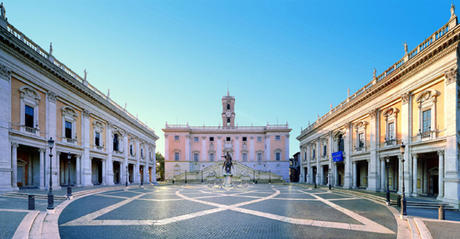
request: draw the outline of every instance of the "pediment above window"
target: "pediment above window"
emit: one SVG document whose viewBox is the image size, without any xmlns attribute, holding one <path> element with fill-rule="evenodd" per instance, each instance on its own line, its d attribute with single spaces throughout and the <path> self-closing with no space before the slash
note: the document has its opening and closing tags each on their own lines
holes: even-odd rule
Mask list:
<svg viewBox="0 0 460 239">
<path fill-rule="evenodd" d="M 440 95 L 440 92 L 436 90 L 432 89 L 428 89 L 424 91 L 417 96 L 416 100 L 418 103 L 422 103 L 426 101 L 432 101 L 436 99 L 436 97 Z"/>
<path fill-rule="evenodd" d="M 38 103 L 40 100 L 41 99 L 40 96 L 37 91 L 32 88 L 28 86 L 24 86 L 19 89 L 21 99 L 29 99 L 34 101 Z"/>
<path fill-rule="evenodd" d="M 383 116 L 388 117 L 392 116 L 396 116 L 399 112 L 399 109 L 398 109 L 394 107 L 390 107 L 390 108 L 384 110 L 383 112 Z"/>
<path fill-rule="evenodd" d="M 74 109 L 68 106 L 64 106 L 63 108 L 62 106 L 61 112 L 62 110 L 62 115 L 68 117 L 75 119 L 79 116 L 78 115 Z"/>
</svg>

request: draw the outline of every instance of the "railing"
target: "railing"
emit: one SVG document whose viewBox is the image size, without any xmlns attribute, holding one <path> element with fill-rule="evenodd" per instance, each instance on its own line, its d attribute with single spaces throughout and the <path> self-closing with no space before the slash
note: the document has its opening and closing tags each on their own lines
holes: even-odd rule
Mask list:
<svg viewBox="0 0 460 239">
<path fill-rule="evenodd" d="M 64 64 L 56 59 L 37 44 L 35 43 L 24 34 L 9 23 L 7 25 L 7 30 L 14 36 L 40 55 L 50 61 L 59 68 L 65 72 L 75 80 L 85 85 L 95 93 L 100 96 L 104 98 L 112 105 L 123 112 L 125 112 L 131 120 L 133 120 L 153 132 L 155 131 L 142 122 L 136 117 L 127 111 L 106 95 L 97 89 L 97 88 L 90 84 Z"/>
<path fill-rule="evenodd" d="M 368 146 L 361 145 L 363 146 L 358 146 L 354 147 L 354 152 L 357 153 L 367 152 L 368 150 Z"/>
<path fill-rule="evenodd" d="M 379 147 L 383 148 L 387 147 L 396 146 L 400 144 L 401 144 L 401 139 L 393 138 L 391 139 L 385 139 L 385 141 L 379 145 L 381 146 Z"/>
<path fill-rule="evenodd" d="M 436 41 L 445 35 L 449 30 L 449 22 L 439 29 L 426 39 L 414 49 L 407 54 L 407 61 L 405 56 L 395 63 L 385 71 L 381 74 L 377 76 L 369 83 L 357 91 L 352 95 L 335 107 L 331 109 L 328 113 L 320 117 L 314 122 L 301 131 L 301 136 L 312 130 L 317 125 L 333 113 L 338 111 L 346 105 L 352 100 L 356 98 L 364 92 L 367 92 L 374 85 L 384 79 L 388 78 L 392 75 L 402 66 L 408 61 L 429 47 L 432 43 Z"/>
<path fill-rule="evenodd" d="M 426 140 L 436 139 L 434 138 L 436 138 L 438 133 L 440 133 L 436 130 L 430 130 L 422 132 L 419 129 L 419 133 L 416 136 L 412 137 L 412 141 L 415 142 Z"/>
<path fill-rule="evenodd" d="M 73 138 L 70 138 L 62 137 L 65 142 L 70 143 L 76 143 L 77 141 L 77 137 Z"/>
<path fill-rule="evenodd" d="M 23 127 L 26 132 L 36 134 L 39 129 L 37 128 L 25 126 L 23 126 Z"/>
<path fill-rule="evenodd" d="M 200 126 L 190 126 L 187 124 L 172 124 L 166 123 L 165 127 L 168 128 L 192 129 L 199 130 L 201 129 L 206 130 L 216 130 L 227 129 L 231 130 L 235 129 L 244 130 L 257 130 L 276 129 L 287 129 L 288 125 L 287 124 L 277 125 L 255 126 L 204 126 L 206 125 Z"/>
</svg>

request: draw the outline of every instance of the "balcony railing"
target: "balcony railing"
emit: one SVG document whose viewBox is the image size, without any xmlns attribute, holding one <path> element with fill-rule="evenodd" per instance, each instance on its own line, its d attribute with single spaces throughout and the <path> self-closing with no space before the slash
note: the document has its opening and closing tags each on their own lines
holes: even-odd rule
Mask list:
<svg viewBox="0 0 460 239">
<path fill-rule="evenodd" d="M 69 143 L 76 143 L 77 141 L 77 137 L 73 138 L 69 138 L 63 137 L 63 141 Z"/>
<path fill-rule="evenodd" d="M 417 142 L 419 141 L 435 139 L 437 137 L 438 131 L 434 130 L 429 130 L 422 132 L 423 131 L 419 131 L 419 133 L 414 137 L 413 138 L 413 142 Z"/>
<path fill-rule="evenodd" d="M 381 148 L 395 146 L 401 144 L 401 140 L 396 138 L 392 138 L 388 139 L 384 139 L 386 140 L 382 143 L 380 145 Z"/>
<path fill-rule="evenodd" d="M 354 151 L 355 153 L 359 153 L 366 152 L 368 151 L 368 147 L 364 145 L 359 145 L 361 146 L 355 146 Z"/>
</svg>

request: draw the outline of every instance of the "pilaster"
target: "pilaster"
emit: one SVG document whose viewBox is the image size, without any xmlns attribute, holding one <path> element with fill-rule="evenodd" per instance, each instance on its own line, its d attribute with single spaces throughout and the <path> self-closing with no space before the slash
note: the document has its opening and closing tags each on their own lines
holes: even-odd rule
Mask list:
<svg viewBox="0 0 460 239">
<path fill-rule="evenodd" d="M 379 180 L 380 180 L 378 176 L 379 162 L 377 152 L 377 144 L 378 140 L 376 136 L 379 129 L 377 122 L 377 110 L 373 110 L 369 112 L 370 120 L 369 124 L 370 136 L 369 138 L 370 142 L 370 158 L 369 162 L 368 185 L 368 190 L 374 191 L 378 191 L 377 190 L 379 186 Z"/>
<path fill-rule="evenodd" d="M 105 145 L 104 144 L 107 153 L 107 157 L 106 162 L 107 160 L 106 167 L 107 172 L 106 174 L 105 183 L 108 185 L 113 185 L 114 183 L 113 161 L 112 157 L 113 151 L 112 129 L 110 125 L 111 124 L 106 124 L 106 128 L 105 135 L 106 136 Z M 120 171 L 121 173 L 121 168 Z"/>
<path fill-rule="evenodd" d="M 91 177 L 92 173 L 91 168 L 90 147 L 90 123 L 89 112 L 85 110 L 84 110 L 82 114 L 81 126 L 82 132 L 82 141 L 83 151 L 81 165 L 82 169 L 81 170 L 81 175 L 82 185 L 85 186 L 92 186 L 92 179 Z"/>
<path fill-rule="evenodd" d="M 345 126 L 346 130 L 344 138 L 344 145 L 345 155 L 344 164 L 345 162 L 344 169 L 344 188 L 351 188 L 354 175 L 352 175 L 352 164 L 350 155 L 352 151 L 351 149 L 352 145 L 352 130 L 351 125 L 352 124 L 348 123 Z"/>
<path fill-rule="evenodd" d="M 12 162 L 11 144 L 9 138 L 9 130 L 10 126 L 12 109 L 11 108 L 11 89 L 10 70 L 5 66 L 0 64 L 0 191 L 8 191 L 13 189 L 12 177 L 12 173 L 11 160 Z"/>
</svg>

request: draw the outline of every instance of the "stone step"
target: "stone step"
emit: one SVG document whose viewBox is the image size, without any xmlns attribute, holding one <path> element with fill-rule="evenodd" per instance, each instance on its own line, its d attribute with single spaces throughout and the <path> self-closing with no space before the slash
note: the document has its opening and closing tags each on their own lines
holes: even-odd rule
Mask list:
<svg viewBox="0 0 460 239">
<path fill-rule="evenodd" d="M 40 212 L 38 216 L 35 219 L 32 225 L 31 229 L 29 233 L 29 238 L 32 239 L 41 239 L 42 230 L 44 221 L 47 213 L 45 212 Z"/>
</svg>

